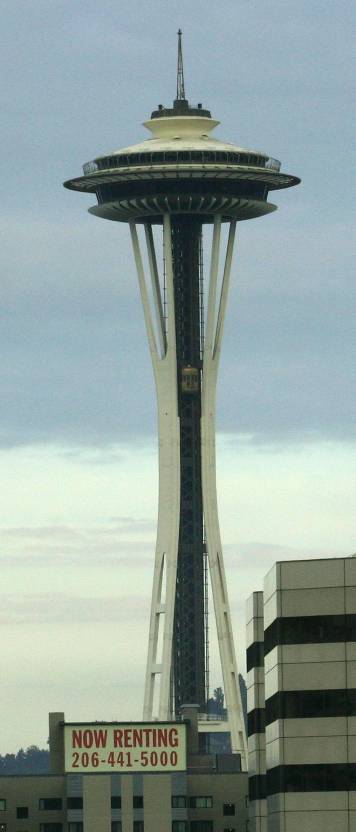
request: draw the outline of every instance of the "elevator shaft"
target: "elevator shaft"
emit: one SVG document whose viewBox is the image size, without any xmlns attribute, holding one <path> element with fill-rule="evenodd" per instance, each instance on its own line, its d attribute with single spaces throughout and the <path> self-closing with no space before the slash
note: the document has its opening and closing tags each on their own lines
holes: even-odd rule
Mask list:
<svg viewBox="0 0 356 832">
<path fill-rule="evenodd" d="M 202 321 L 201 276 L 201 241 L 202 227 L 200 221 L 178 215 L 172 219 L 172 247 L 176 340 L 178 404 L 180 424 L 180 471 L 181 479 L 179 535 L 174 623 L 173 652 L 174 700 L 176 713 L 183 703 L 197 703 L 205 712 L 206 698 L 204 592 L 204 561 L 205 553 L 201 468 L 201 426 Z"/>
</svg>

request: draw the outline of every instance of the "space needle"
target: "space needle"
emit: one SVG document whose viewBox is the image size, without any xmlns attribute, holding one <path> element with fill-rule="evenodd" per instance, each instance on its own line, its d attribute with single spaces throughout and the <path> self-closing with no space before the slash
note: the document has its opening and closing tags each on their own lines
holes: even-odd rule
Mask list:
<svg viewBox="0 0 356 832">
<path fill-rule="evenodd" d="M 185 94 L 181 34 L 179 30 L 176 97 L 171 108 L 160 105 L 144 124 L 152 136 L 137 144 L 98 157 L 83 166 L 83 175 L 65 182 L 66 188 L 96 195 L 97 205 L 88 209 L 94 216 L 129 224 L 157 393 L 159 449 L 159 498 L 157 534 L 146 675 L 143 719 L 170 720 L 183 704 L 197 703 L 201 716 L 200 731 L 208 730 L 208 602 L 207 581 L 210 576 L 227 714 L 225 728 L 230 733 L 232 750 L 241 754 L 242 767 L 247 769 L 247 747 L 217 509 L 215 442 L 215 411 L 216 387 L 237 222 L 263 216 L 277 209 L 269 200 L 269 192 L 299 184 L 299 178 L 281 172 L 279 162 L 267 154 L 222 141 L 211 135 L 219 123 L 202 104 L 190 105 Z M 203 238 L 206 226 L 213 226 L 208 258 Z M 224 223 L 228 228 L 226 245 L 221 229 Z"/>
</svg>

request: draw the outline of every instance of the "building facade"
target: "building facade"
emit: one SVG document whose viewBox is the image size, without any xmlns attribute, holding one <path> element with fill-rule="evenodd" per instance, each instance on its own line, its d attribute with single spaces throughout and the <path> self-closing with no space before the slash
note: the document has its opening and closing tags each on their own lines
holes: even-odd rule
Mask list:
<svg viewBox="0 0 356 832">
<path fill-rule="evenodd" d="M 249 806 L 250 828 L 251 832 L 266 832 L 266 768 L 265 703 L 264 660 L 264 629 L 263 606 L 263 592 L 255 592 L 247 602 L 247 638 L 246 643 L 247 649 L 246 656 L 247 678 L 248 716 L 247 722 L 249 773 Z"/>
<path fill-rule="evenodd" d="M 354 832 L 356 828 L 356 558 L 339 558 L 331 559 L 278 562 L 265 577 L 263 593 L 255 592 L 248 602 L 248 701 L 250 832 Z"/>
<path fill-rule="evenodd" d="M 246 832 L 248 821 L 247 773 L 241 771 L 240 755 L 226 754 L 198 754 L 198 741 L 197 708 L 186 708 L 184 722 L 187 734 L 187 749 L 186 766 L 181 771 L 120 773 L 65 772 L 64 735 L 64 714 L 50 714 L 50 740 L 51 774 L 38 776 L 0 776 L 0 832 Z M 93 726 L 102 726 L 106 723 L 93 723 Z M 152 723 L 153 728 L 160 723 Z"/>
</svg>

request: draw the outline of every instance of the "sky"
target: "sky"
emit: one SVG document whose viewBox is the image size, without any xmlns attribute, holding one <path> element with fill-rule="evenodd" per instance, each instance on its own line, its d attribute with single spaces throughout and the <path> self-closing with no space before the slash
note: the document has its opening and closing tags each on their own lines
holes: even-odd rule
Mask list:
<svg viewBox="0 0 356 832">
<path fill-rule="evenodd" d="M 352 190 L 354 117 L 352 3 L 332 0 L 225 0 L 223 8 L 211 0 L 136 2 L 105 0 L 4 0 L 2 10 L 3 45 L 0 55 L 3 124 L 1 158 L 2 176 L 0 348 L 0 626 L 1 630 L 0 755 L 34 743 L 45 747 L 48 711 L 64 711 L 68 720 L 141 719 L 157 508 L 157 447 L 154 385 L 127 226 L 89 216 L 92 198 L 62 189 L 62 181 L 80 174 L 83 162 L 145 138 L 143 123 L 160 102 L 170 106 L 175 94 L 176 30 L 182 28 L 187 97 L 193 102 L 201 101 L 221 123 L 215 135 L 244 147 L 265 151 L 282 161 L 282 171 L 302 177 L 301 186 L 274 194 L 279 212 L 239 225 L 219 379 L 217 425 L 217 460 L 220 520 L 239 667 L 245 672 L 245 599 L 262 586 L 264 575 L 276 559 L 349 555 L 355 552 L 355 365 L 354 200 Z M 221 681 L 215 639 L 211 645 L 212 687 Z"/>
</svg>

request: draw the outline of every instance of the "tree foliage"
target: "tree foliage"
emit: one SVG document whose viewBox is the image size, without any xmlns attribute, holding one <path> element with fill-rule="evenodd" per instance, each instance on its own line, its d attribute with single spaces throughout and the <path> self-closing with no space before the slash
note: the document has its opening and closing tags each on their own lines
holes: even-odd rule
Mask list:
<svg viewBox="0 0 356 832">
<path fill-rule="evenodd" d="M 207 707 L 207 711 L 209 714 L 219 716 L 226 719 L 227 713 L 226 709 L 224 706 L 224 692 L 221 686 L 214 689 L 213 697 L 209 698 Z M 245 724 L 247 723 L 247 693 L 245 681 L 241 674 L 239 674 L 239 682 L 243 713 Z"/>
<path fill-rule="evenodd" d="M 0 776 L 10 775 L 45 774 L 49 772 L 49 751 L 45 749 L 41 749 L 34 745 L 32 745 L 25 750 L 21 748 L 16 754 L 10 754 L 0 755 Z"/>
</svg>

